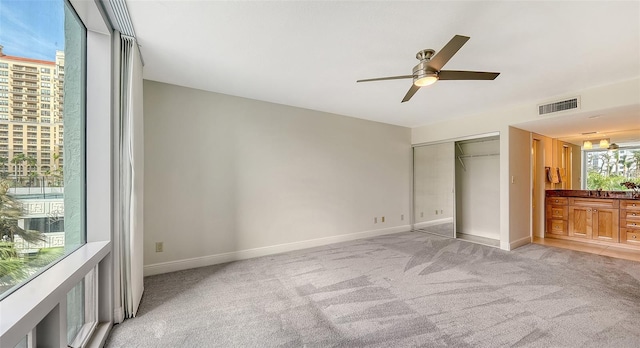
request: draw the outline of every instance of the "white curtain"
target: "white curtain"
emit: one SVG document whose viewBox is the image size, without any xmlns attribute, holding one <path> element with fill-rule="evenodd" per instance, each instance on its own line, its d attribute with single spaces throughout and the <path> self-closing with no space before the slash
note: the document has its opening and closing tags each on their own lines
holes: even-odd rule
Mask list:
<svg viewBox="0 0 640 348">
<path fill-rule="evenodd" d="M 120 35 L 120 46 L 119 131 L 119 215 L 119 224 L 118 253 L 120 269 L 120 302 L 124 318 L 130 318 L 136 315 L 143 291 L 143 233 L 144 229 L 143 216 L 143 177 L 144 173 L 143 146 L 143 104 L 142 81 L 142 62 L 135 39 L 124 35 Z"/>
</svg>

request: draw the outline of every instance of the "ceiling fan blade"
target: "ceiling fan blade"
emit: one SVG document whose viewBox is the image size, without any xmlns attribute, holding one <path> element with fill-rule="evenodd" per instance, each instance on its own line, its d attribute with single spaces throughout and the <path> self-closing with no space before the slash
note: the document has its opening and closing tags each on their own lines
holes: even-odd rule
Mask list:
<svg viewBox="0 0 640 348">
<path fill-rule="evenodd" d="M 417 92 L 420 87 L 417 86 L 413 84 L 412 83 L 411 87 L 403 99 L 402 102 L 403 103 L 410 100 L 415 93 Z"/>
<path fill-rule="evenodd" d="M 367 82 L 374 81 L 389 80 L 400 79 L 413 78 L 413 75 L 404 75 L 400 76 L 397 76 L 385 77 L 368 79 L 358 80 L 355 82 Z"/>
<path fill-rule="evenodd" d="M 428 66 L 438 72 L 456 53 L 470 38 L 465 36 L 456 35 L 433 57 L 432 57 L 428 64 Z"/>
<path fill-rule="evenodd" d="M 443 70 L 438 73 L 438 79 L 441 80 L 493 80 L 501 73 L 489 72 L 465 71 Z"/>
</svg>

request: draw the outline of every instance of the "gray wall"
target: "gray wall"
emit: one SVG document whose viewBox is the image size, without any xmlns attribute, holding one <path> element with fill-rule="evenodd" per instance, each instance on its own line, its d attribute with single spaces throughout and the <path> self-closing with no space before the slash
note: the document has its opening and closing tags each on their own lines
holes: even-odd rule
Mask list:
<svg viewBox="0 0 640 348">
<path fill-rule="evenodd" d="M 145 80 L 144 88 L 145 190 L 145 275 L 227 260 L 216 256 L 259 248 L 266 254 L 284 245 L 294 248 L 308 246 L 304 241 L 315 240 L 320 244 L 365 234 L 407 230 L 409 226 L 411 175 L 411 129 L 320 112 L 213 93 Z M 155 253 L 156 241 L 164 241 L 164 252 Z"/>
</svg>

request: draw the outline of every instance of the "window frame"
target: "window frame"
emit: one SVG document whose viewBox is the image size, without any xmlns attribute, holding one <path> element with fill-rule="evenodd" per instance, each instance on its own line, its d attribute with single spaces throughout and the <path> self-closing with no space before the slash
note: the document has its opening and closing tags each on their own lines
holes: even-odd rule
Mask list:
<svg viewBox="0 0 640 348">
<path fill-rule="evenodd" d="M 87 342 L 87 346 L 102 346 L 112 326 L 114 309 L 113 303 L 114 283 L 112 231 L 113 221 L 113 170 L 112 163 L 114 142 L 113 111 L 113 64 L 115 57 L 112 44 L 113 32 L 101 3 L 81 0 L 66 0 L 74 9 L 87 29 L 86 66 L 86 181 L 86 243 L 78 249 L 5 298 L 0 303 L 0 345 L 13 347 L 27 337 L 40 340 L 45 335 L 47 342 L 59 342 L 61 346 L 66 346 L 66 293 L 97 266 L 97 289 L 94 304 L 98 311 L 96 316 L 98 323 L 92 336 Z"/>
</svg>

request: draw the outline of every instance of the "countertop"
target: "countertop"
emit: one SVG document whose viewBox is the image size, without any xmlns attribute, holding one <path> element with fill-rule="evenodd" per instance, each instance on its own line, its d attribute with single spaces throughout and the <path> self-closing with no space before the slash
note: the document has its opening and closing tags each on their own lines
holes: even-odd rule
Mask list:
<svg viewBox="0 0 640 348">
<path fill-rule="evenodd" d="M 615 199 L 640 200 L 640 197 L 632 198 L 632 191 L 610 191 L 600 190 L 602 191 L 594 190 L 574 190 L 558 189 L 556 190 L 546 190 L 546 197 L 577 197 L 594 198 Z"/>
</svg>

